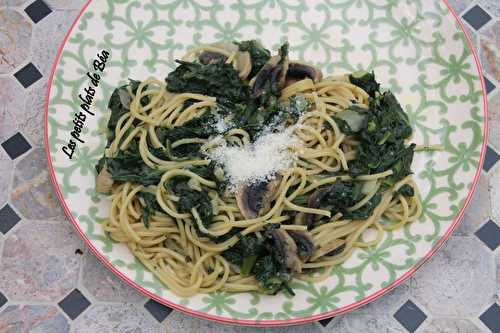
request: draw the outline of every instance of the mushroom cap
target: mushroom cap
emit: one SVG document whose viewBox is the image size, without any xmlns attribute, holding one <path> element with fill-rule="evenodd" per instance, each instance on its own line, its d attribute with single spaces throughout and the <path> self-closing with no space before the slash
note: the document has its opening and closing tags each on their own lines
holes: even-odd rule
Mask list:
<svg viewBox="0 0 500 333">
<path fill-rule="evenodd" d="M 250 73 L 252 68 L 250 53 L 247 51 L 239 51 L 239 47 L 235 44 L 231 43 L 220 42 L 209 45 L 232 53 L 236 53 L 236 70 L 238 71 L 240 79 L 245 80 Z M 208 64 L 219 61 L 222 59 L 225 61 L 226 57 L 225 55 L 212 51 L 206 51 L 202 52 L 198 57 L 201 63 Z"/>
<path fill-rule="evenodd" d="M 106 165 L 104 165 L 101 170 L 96 177 L 96 191 L 100 193 L 107 194 L 109 194 L 111 191 L 113 183 L 114 182 L 109 172 L 106 167 Z"/>
<path fill-rule="evenodd" d="M 288 233 L 296 243 L 298 250 L 298 254 L 301 260 L 306 261 L 310 259 L 313 254 L 315 250 L 315 246 L 312 238 L 308 231 L 297 231 L 289 230 Z"/>
<path fill-rule="evenodd" d="M 271 205 L 271 201 L 279 186 L 280 182 L 280 177 L 270 181 L 262 181 L 247 185 L 242 186 L 239 190 L 236 195 L 237 204 L 241 212 L 245 219 L 253 219 L 268 211 Z"/>
<path fill-rule="evenodd" d="M 295 61 L 290 61 L 286 75 L 285 87 L 303 79 L 308 78 L 312 80 L 315 83 L 319 82 L 323 77 L 321 70 L 312 65 L 303 62 Z"/>
<path fill-rule="evenodd" d="M 286 230 L 280 229 L 274 229 L 269 231 L 269 234 L 272 240 L 273 250 L 277 252 L 277 257 L 282 261 L 281 263 L 288 269 L 294 272 L 300 273 L 302 270 L 302 263 L 298 255 L 297 246 L 293 238 L 288 234 Z"/>
</svg>

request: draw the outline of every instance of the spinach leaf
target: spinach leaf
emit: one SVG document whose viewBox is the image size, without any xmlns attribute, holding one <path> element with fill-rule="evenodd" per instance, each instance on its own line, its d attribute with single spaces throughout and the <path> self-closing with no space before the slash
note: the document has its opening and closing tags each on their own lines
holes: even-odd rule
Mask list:
<svg viewBox="0 0 500 333">
<path fill-rule="evenodd" d="M 232 102 L 239 102 L 244 101 L 248 98 L 249 92 L 248 86 L 241 81 L 236 71 L 231 64 L 227 64 L 223 62 L 217 62 L 204 65 L 199 63 L 176 60 L 180 65 L 166 77 L 167 89 L 172 92 L 181 93 L 187 92 L 198 93 L 216 97 L 219 103 L 224 100 Z"/>
<path fill-rule="evenodd" d="M 282 265 L 271 255 L 267 255 L 259 258 L 256 262 L 253 268 L 252 272 L 259 283 L 264 293 L 273 295 L 283 289 L 288 290 L 293 296 L 293 292 L 288 285 L 292 278 L 292 274 L 282 269 Z"/>
<path fill-rule="evenodd" d="M 380 84 L 375 80 L 375 76 L 373 70 L 371 73 L 362 71 L 360 72 L 353 73 L 349 75 L 349 81 L 353 84 L 359 87 L 368 93 L 369 96 L 373 98 L 376 97 L 376 92 L 379 92 Z"/>
<path fill-rule="evenodd" d="M 147 229 L 148 227 L 149 229 L 149 221 L 152 214 L 156 211 L 161 211 L 161 208 L 156 200 L 156 198 L 155 194 L 149 192 L 145 192 L 143 191 L 139 193 L 139 197 L 143 199 L 145 204 L 145 206 L 143 209 L 143 222 Z"/>
<path fill-rule="evenodd" d="M 127 181 L 136 182 L 147 186 L 156 184 L 160 181 L 163 171 L 152 169 L 143 162 L 139 152 L 139 146 L 137 140 L 133 140 L 130 144 L 127 150 L 118 152 L 116 156 L 112 158 L 105 158 L 107 170 L 109 171 L 113 180 L 118 181 Z"/>
<path fill-rule="evenodd" d="M 227 250 L 223 252 L 223 256 L 230 262 L 240 267 L 241 273 L 243 275 L 249 275 L 258 257 L 264 254 L 265 252 L 264 242 L 260 239 L 253 235 L 247 235 L 241 237 L 239 241 L 234 246 Z"/>
<path fill-rule="evenodd" d="M 251 72 L 249 76 L 250 78 L 255 76 L 269 59 L 271 56 L 270 51 L 264 48 L 259 41 L 255 40 L 247 40 L 249 41 L 235 42 L 238 46 L 240 51 L 248 51 L 250 55 L 251 60 L 252 68 Z"/>
</svg>

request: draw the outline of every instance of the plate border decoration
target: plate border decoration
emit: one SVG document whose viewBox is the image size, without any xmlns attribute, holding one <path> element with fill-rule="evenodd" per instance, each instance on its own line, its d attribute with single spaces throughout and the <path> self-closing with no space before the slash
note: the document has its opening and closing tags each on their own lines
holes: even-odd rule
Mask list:
<svg viewBox="0 0 500 333">
<path fill-rule="evenodd" d="M 87 1 L 72 24 L 58 50 L 49 78 L 44 110 L 44 141 L 50 175 L 57 197 L 63 208 L 65 213 L 83 240 L 96 256 L 104 265 L 128 284 L 148 297 L 160 303 L 193 316 L 222 323 L 249 326 L 262 326 L 260 327 L 295 325 L 308 323 L 328 318 L 351 311 L 379 298 L 405 281 L 410 277 L 429 259 L 441 248 L 461 221 L 465 211 L 470 202 L 480 177 L 486 151 L 488 135 L 488 108 L 487 97 L 483 72 L 478 56 L 470 38 L 459 16 L 452 7 L 448 0 L 442 0 L 455 19 L 458 26 L 464 35 L 467 46 L 473 57 L 479 77 L 483 102 L 483 140 L 478 165 L 472 183 L 461 208 L 448 228 L 427 253 L 407 271 L 389 285 L 362 299 L 349 305 L 318 314 L 299 318 L 280 320 L 247 320 L 224 317 L 195 310 L 161 297 L 149 291 L 120 271 L 93 245 L 75 219 L 70 209 L 67 205 L 56 177 L 50 154 L 48 125 L 49 103 L 53 79 L 63 51 L 71 34 L 92 1 Z"/>
</svg>

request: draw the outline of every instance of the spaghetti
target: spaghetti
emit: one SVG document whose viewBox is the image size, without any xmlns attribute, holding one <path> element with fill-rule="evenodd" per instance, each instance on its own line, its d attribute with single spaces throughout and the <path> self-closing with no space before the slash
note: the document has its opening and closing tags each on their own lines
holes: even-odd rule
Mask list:
<svg viewBox="0 0 500 333">
<path fill-rule="evenodd" d="M 374 129 L 392 116 L 402 124 L 408 120 L 396 110 L 381 120 L 377 114 L 393 107 L 390 96 L 380 93 L 372 73 L 365 73 L 322 78 L 321 72 L 310 65 L 289 61 L 285 47 L 273 58 L 255 41 L 236 44 L 215 44 L 190 51 L 173 74 L 164 82 L 152 79 L 141 82 L 134 81 L 116 90 L 110 100 L 111 114 L 107 149 L 98 166 L 97 191 L 110 193 L 111 207 L 103 228 L 113 240 L 124 243 L 147 268 L 173 292 L 183 297 L 220 290 L 231 292 L 262 291 L 271 295 L 283 289 L 293 293 L 289 286 L 292 277 L 313 282 L 326 279 L 334 267 L 347 260 L 356 248 L 376 246 L 382 239 L 385 231 L 398 229 L 418 219 L 422 210 L 417 188 L 409 170 L 414 147 L 405 143 L 411 134 L 404 126 L 400 134 L 383 134 L 387 129 Z M 211 159 L 211 152 L 225 146 L 246 148 L 254 143 L 264 134 L 287 130 L 293 135 L 293 142 L 285 147 L 291 159 L 286 167 L 259 178 L 248 179 L 247 183 L 231 184 L 224 162 Z M 239 84 L 245 98 L 221 95 L 221 83 L 198 85 L 210 69 L 232 85 L 224 93 L 235 88 L 234 80 Z M 378 163 L 362 159 L 375 138 L 378 151 L 385 149 L 387 153 Z M 252 119 L 256 112 L 267 112 L 274 107 L 277 111 L 258 125 Z M 254 114 L 242 121 L 234 111 L 245 105 L 247 114 L 255 103 Z M 210 120 L 224 118 L 225 126 L 217 126 Z M 213 96 L 205 90 L 215 86 Z"/>
</svg>

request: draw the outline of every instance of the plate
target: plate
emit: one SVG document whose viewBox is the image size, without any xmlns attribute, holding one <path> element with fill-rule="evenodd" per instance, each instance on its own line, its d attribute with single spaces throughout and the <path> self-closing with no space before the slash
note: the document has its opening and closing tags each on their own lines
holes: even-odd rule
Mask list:
<svg viewBox="0 0 500 333">
<path fill-rule="evenodd" d="M 135 1 L 106 0 L 88 2 L 68 34 L 58 54 L 49 86 L 46 113 L 46 141 L 49 166 L 58 196 L 70 219 L 85 241 L 105 265 L 135 288 L 162 303 L 198 317 L 235 324 L 268 326 L 297 324 L 321 319 L 349 311 L 377 298 L 406 279 L 439 248 L 457 225 L 476 185 L 484 156 L 487 130 L 486 102 L 479 63 L 460 24 L 446 2 L 434 1 L 354 1 L 348 0 L 308 1 L 304 0 L 186 1 L 155 0 Z M 284 295 L 269 296 L 252 293 L 231 294 L 222 292 L 181 298 L 173 294 L 136 260 L 124 245 L 115 243 L 104 234 L 102 224 L 108 212 L 110 202 L 104 197 L 96 195 L 94 188 L 95 164 L 104 151 L 108 100 L 114 88 L 131 78 L 142 80 L 151 77 L 162 79 L 174 68 L 173 60 L 182 56 L 187 48 L 220 40 L 242 40 L 259 38 L 266 47 L 276 49 L 281 42 L 288 40 L 291 46 L 291 57 L 312 62 L 330 75 L 372 68 L 383 85 L 394 92 L 407 112 L 415 129 L 413 141 L 419 144 L 443 144 L 444 152 L 417 153 L 412 167 L 422 195 L 423 215 L 420 220 L 396 232 L 389 232 L 377 247 L 356 250 L 349 260 L 333 270 L 327 281 L 319 283 L 294 282 L 295 298 Z"/>
</svg>

